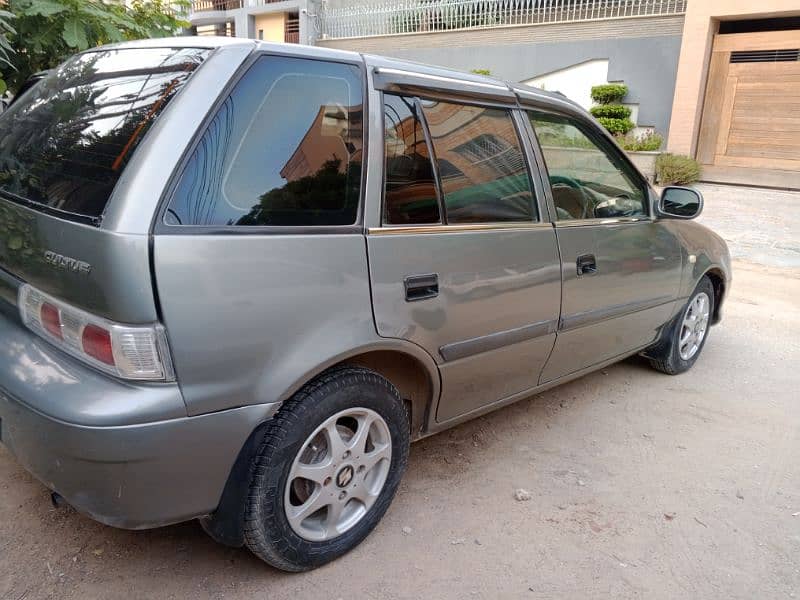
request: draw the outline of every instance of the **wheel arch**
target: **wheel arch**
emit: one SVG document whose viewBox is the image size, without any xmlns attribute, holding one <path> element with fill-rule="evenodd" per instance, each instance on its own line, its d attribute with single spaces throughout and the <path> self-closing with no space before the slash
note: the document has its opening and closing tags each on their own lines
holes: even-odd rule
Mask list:
<svg viewBox="0 0 800 600">
<path fill-rule="evenodd" d="M 343 365 L 361 366 L 373 370 L 383 376 L 397 388 L 409 411 L 409 422 L 412 441 L 422 436 L 426 430 L 429 417 L 439 396 L 441 384 L 438 367 L 427 352 L 405 340 L 385 340 L 358 348 L 337 356 L 309 371 L 285 392 L 278 401 L 283 402 L 293 395 L 305 385 L 330 369 Z M 200 520 L 204 529 L 213 539 L 222 544 L 240 548 L 244 543 L 244 501 L 249 487 L 251 458 L 264 439 L 268 420 L 257 426 L 245 442 L 230 472 L 218 506 L 214 513 Z"/>
<path fill-rule="evenodd" d="M 711 320 L 711 324 L 717 324 L 721 319 L 722 314 L 721 310 L 727 289 L 727 281 L 724 274 L 720 268 L 713 267 L 705 271 L 704 276 L 708 277 L 712 284 L 714 292 L 714 308 Z"/>
<path fill-rule="evenodd" d="M 412 440 L 421 436 L 427 425 L 427 418 L 439 396 L 441 385 L 439 370 L 434 360 L 425 350 L 408 341 L 396 339 L 386 339 L 354 348 L 332 357 L 306 372 L 279 397 L 278 402 L 284 402 L 309 382 L 331 368 L 347 364 L 369 368 L 380 374 L 397 387 L 402 398 L 407 402 L 411 415 L 411 434 Z"/>
</svg>

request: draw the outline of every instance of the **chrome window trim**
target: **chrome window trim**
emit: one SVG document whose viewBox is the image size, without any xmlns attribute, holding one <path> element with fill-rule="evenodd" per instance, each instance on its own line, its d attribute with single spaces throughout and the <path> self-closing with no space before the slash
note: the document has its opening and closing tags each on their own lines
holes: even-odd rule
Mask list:
<svg viewBox="0 0 800 600">
<path fill-rule="evenodd" d="M 566 220 L 555 221 L 554 225 L 558 228 L 561 227 L 579 227 L 618 224 L 628 224 L 644 222 L 650 223 L 655 221 L 653 217 L 642 215 L 644 216 L 628 217 L 598 218 Z"/>
<path fill-rule="evenodd" d="M 440 225 L 383 226 L 379 227 L 370 227 L 367 231 L 369 235 L 394 235 L 419 234 L 455 233 L 483 231 L 523 230 L 544 229 L 552 229 L 552 223 L 548 222 L 510 222 Z"/>
</svg>

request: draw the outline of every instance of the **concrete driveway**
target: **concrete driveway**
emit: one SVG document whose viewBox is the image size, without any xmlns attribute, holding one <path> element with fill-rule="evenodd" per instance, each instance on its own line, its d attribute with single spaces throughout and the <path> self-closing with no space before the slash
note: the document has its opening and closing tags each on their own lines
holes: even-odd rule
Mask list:
<svg viewBox="0 0 800 600">
<path fill-rule="evenodd" d="M 704 212 L 698 220 L 721 234 L 728 243 L 733 258 L 770 266 L 800 268 L 800 192 L 793 192 L 736 186 L 705 184 L 698 184 L 697 188 L 701 190 L 706 200 Z"/>
<path fill-rule="evenodd" d="M 635 358 L 413 445 L 409 470 L 394 504 L 374 533 L 350 555 L 315 572 L 289 576 L 262 565 L 246 551 L 217 546 L 193 523 L 146 532 L 128 532 L 105 528 L 67 509 L 53 509 L 43 486 L 26 474 L 5 450 L 0 449 L 0 600 L 44 598 L 263 598 L 267 599 L 564 598 L 790 598 L 800 593 L 800 305 L 800 271 L 792 269 L 800 228 L 786 229 L 800 213 L 800 195 L 778 200 L 795 218 L 759 218 L 767 210 L 751 198 L 769 199 L 774 194 L 703 186 L 708 204 L 704 220 L 718 226 L 739 257 L 760 263 L 737 261 L 734 287 L 721 325 L 712 329 L 702 357 L 692 371 L 677 378 L 659 374 Z M 514 500 L 517 487 L 532 492 L 530 501 Z M 731 199 L 753 210 L 749 219 L 738 213 Z M 749 226 L 757 220 L 771 228 L 756 236 Z M 779 234 L 789 245 L 772 243 Z"/>
</svg>

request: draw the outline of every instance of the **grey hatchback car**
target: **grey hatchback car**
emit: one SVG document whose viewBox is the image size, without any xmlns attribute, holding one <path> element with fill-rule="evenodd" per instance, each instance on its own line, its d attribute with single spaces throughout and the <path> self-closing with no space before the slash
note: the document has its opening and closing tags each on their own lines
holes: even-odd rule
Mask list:
<svg viewBox="0 0 800 600">
<path fill-rule="evenodd" d="M 685 372 L 698 358 L 731 283 L 730 259 L 724 241 L 692 220 L 703 207 L 698 192 L 667 187 L 659 197 L 595 120 L 565 97 L 474 75 L 341 51 L 231 39 L 175 38 L 107 46 L 81 53 L 47 74 L 0 117 L 0 439 L 22 465 L 78 511 L 111 526 L 140 530 L 197 518 L 216 541 L 249 548 L 267 563 L 292 572 L 316 567 L 347 552 L 367 536 L 389 507 L 407 464 L 410 442 L 640 352 L 666 374 Z"/>
</svg>

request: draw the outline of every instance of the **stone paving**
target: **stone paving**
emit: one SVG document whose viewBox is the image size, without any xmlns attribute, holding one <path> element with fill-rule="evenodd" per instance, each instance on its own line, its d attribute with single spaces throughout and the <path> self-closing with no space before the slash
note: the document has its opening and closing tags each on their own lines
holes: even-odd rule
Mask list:
<svg viewBox="0 0 800 600">
<path fill-rule="evenodd" d="M 760 188 L 702 183 L 695 186 L 703 193 L 705 202 L 704 210 L 698 221 L 713 229 L 725 239 L 729 246 L 732 258 L 772 267 L 783 267 L 800 268 L 800 193 Z"/>
</svg>

